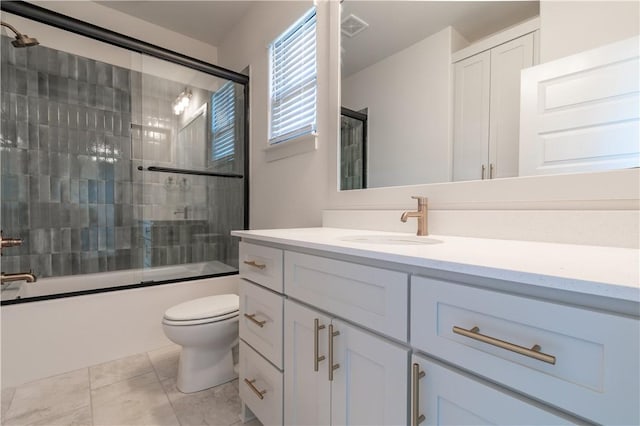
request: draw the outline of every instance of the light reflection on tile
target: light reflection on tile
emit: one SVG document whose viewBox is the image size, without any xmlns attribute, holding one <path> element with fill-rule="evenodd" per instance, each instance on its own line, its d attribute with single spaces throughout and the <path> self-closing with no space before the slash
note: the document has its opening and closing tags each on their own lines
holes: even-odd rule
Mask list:
<svg viewBox="0 0 640 426">
<path fill-rule="evenodd" d="M 145 374 L 154 371 L 146 354 L 136 355 L 113 361 L 94 366 L 89 369 L 91 381 L 91 388 L 94 389 Z"/>
<path fill-rule="evenodd" d="M 34 424 L 48 418 L 57 417 L 84 407 L 90 404 L 88 369 L 82 369 L 40 380 L 17 387 L 11 405 L 6 413 L 5 424 L 19 424 L 23 425 Z"/>
<path fill-rule="evenodd" d="M 91 391 L 94 425 L 180 425 L 170 403 L 153 371 L 144 375 L 95 389 Z"/>
<path fill-rule="evenodd" d="M 233 381 L 216 387 L 198 392 L 188 394 L 184 394 L 177 390 L 175 383 L 175 379 L 165 379 L 162 384 L 172 404 L 176 414 L 182 426 L 201 425 L 230 425 L 237 421 L 240 410 L 240 400 L 237 389 Z"/>
</svg>

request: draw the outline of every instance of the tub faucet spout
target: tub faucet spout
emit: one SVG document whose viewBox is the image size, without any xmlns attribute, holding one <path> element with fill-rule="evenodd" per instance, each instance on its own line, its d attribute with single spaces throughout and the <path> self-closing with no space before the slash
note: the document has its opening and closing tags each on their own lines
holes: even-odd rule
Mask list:
<svg viewBox="0 0 640 426">
<path fill-rule="evenodd" d="M 428 200 L 427 197 L 411 196 L 418 201 L 418 211 L 407 211 L 403 212 L 400 219 L 404 224 L 408 218 L 417 218 L 418 225 L 417 234 L 419 236 L 424 236 L 428 235 L 427 224 L 427 204 Z"/>
<path fill-rule="evenodd" d="M 1 273 L 0 276 L 0 284 L 4 284 L 8 282 L 18 281 L 35 282 L 37 281 L 37 277 L 33 273 L 29 272 L 30 273 L 13 273 L 9 274 Z"/>
</svg>

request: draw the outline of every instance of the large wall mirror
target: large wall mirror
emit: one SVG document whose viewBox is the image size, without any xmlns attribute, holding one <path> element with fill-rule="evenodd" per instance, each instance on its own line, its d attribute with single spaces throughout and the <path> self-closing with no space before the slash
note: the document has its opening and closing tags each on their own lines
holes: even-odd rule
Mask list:
<svg viewBox="0 0 640 426">
<path fill-rule="evenodd" d="M 505 1 L 372 1 L 346 0 L 341 3 L 341 108 L 339 158 L 339 189 L 344 190 L 463 181 L 632 167 L 638 165 L 638 111 L 633 106 L 626 124 L 614 132 L 622 142 L 613 153 L 602 147 L 602 132 L 565 131 L 554 133 L 552 146 L 545 140 L 549 164 L 530 169 L 523 168 L 520 136 L 521 72 L 581 50 L 577 47 L 564 53 L 562 47 L 571 43 L 584 43 L 583 50 L 638 35 L 638 17 L 623 23 L 620 35 L 612 36 L 606 21 L 601 28 L 593 28 L 593 40 L 571 41 L 580 34 L 571 33 L 576 10 L 594 15 L 576 21 L 582 24 L 590 19 L 616 20 L 607 15 L 607 8 L 618 8 L 615 13 L 623 16 L 636 10 L 635 2 L 592 2 L 583 7 L 573 2 Z M 637 58 L 613 72 L 613 81 L 628 80 L 622 76 L 635 72 L 635 82 L 624 85 L 606 97 L 626 97 L 629 106 L 638 101 Z M 554 107 L 559 111 L 571 104 L 589 107 L 594 100 L 585 92 L 582 99 L 558 99 Z M 595 163 L 584 159 L 593 156 L 606 159 Z M 576 150 L 588 145 L 588 152 L 574 154 Z M 575 124 L 574 128 L 587 128 L 586 124 Z M 553 93 L 566 93 L 565 87 Z"/>
</svg>

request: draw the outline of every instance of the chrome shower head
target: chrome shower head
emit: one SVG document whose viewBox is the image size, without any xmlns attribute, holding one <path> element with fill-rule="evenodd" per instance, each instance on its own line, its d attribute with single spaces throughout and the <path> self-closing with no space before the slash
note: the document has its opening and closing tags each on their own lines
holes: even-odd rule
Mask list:
<svg viewBox="0 0 640 426">
<path fill-rule="evenodd" d="M 14 47 L 19 48 L 34 46 L 39 44 L 38 39 L 30 37 L 25 34 L 23 34 L 18 31 L 11 25 L 5 22 L 0 21 L 0 25 L 8 28 L 16 34 L 15 39 L 11 42 Z"/>
</svg>

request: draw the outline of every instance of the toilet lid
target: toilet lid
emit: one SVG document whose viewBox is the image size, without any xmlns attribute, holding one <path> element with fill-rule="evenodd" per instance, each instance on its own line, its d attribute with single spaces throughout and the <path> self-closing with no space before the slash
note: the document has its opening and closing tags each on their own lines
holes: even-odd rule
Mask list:
<svg viewBox="0 0 640 426">
<path fill-rule="evenodd" d="M 225 294 L 223 295 L 210 296 L 196 299 L 179 304 L 168 309 L 163 316 L 167 319 L 177 321 L 183 321 L 210 318 L 226 315 L 239 310 L 239 299 L 238 295 L 232 294 Z"/>
</svg>

